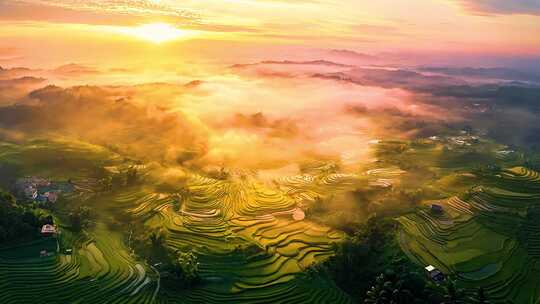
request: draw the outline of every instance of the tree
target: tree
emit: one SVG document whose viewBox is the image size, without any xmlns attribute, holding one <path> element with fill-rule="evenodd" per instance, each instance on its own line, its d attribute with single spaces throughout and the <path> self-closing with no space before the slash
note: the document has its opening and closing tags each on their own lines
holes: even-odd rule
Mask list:
<svg viewBox="0 0 540 304">
<path fill-rule="evenodd" d="M 334 244 L 335 255 L 324 261 L 322 265 L 310 266 L 306 272 L 310 275 L 323 271 L 334 280 L 336 284 L 354 298 L 364 302 L 367 291 L 372 291 L 372 283 L 382 272 L 386 272 L 390 269 L 395 269 L 395 273 L 399 273 L 399 279 L 394 279 L 395 275 L 389 274 L 393 283 L 399 283 L 399 289 L 413 291 L 416 298 L 424 299 L 424 276 L 412 275 L 418 266 L 412 264 L 404 254 L 396 240 L 395 236 L 397 225 L 394 219 L 385 217 L 375 216 L 369 219 L 367 223 L 355 227 L 353 236 Z M 405 290 L 400 296 L 407 297 Z"/>
<path fill-rule="evenodd" d="M 84 228 L 88 227 L 90 223 L 90 208 L 86 206 L 81 206 L 69 213 L 69 218 L 71 225 L 72 229 L 76 231 L 80 231 Z"/>
<path fill-rule="evenodd" d="M 411 291 L 403 287 L 403 281 L 399 279 L 394 273 L 390 272 L 386 274 L 381 274 L 377 277 L 375 285 L 367 292 L 364 303 L 369 304 L 400 304 L 415 303 L 415 297 Z"/>
<path fill-rule="evenodd" d="M 94 167 L 91 172 L 91 176 L 98 179 L 106 178 L 108 174 L 107 170 L 104 168 L 104 164 L 102 163 L 100 163 L 100 164 Z"/>
<path fill-rule="evenodd" d="M 41 226 L 41 222 L 33 209 L 28 205 L 19 205 L 14 196 L 7 192 L 0 189 L 0 242 L 7 242 L 17 240 L 22 240 L 28 237 L 34 237 L 39 235 L 38 231 Z"/>
<path fill-rule="evenodd" d="M 365 243 L 369 246 L 371 250 L 378 250 L 382 248 L 389 238 L 391 238 L 396 228 L 396 223 L 394 219 L 381 218 L 373 216 L 368 219 L 367 224 L 357 231 L 354 236 L 357 242 Z"/>
<path fill-rule="evenodd" d="M 376 278 L 376 284 L 367 292 L 366 297 L 364 303 L 369 304 L 383 304 L 390 303 L 390 294 L 391 290 L 388 289 L 388 283 L 387 285 L 383 273 Z"/>
<path fill-rule="evenodd" d="M 198 260 L 196 256 L 193 252 L 189 251 L 190 252 L 178 252 L 172 261 L 171 266 L 171 271 L 176 278 L 182 281 L 185 285 L 190 286 L 194 285 L 200 281 L 199 269 L 199 265 Z"/>
<path fill-rule="evenodd" d="M 126 183 L 128 187 L 137 183 L 139 179 L 138 171 L 136 167 L 132 166 L 130 166 L 127 171 L 126 174 Z"/>
<path fill-rule="evenodd" d="M 157 231 L 151 232 L 148 238 L 153 249 L 162 249 L 164 245 L 165 241 L 165 237 L 162 231 L 161 230 Z"/>
<path fill-rule="evenodd" d="M 454 304 L 463 303 L 463 290 L 457 288 L 456 283 L 454 279 L 448 278 L 446 281 L 446 286 L 444 287 L 445 291 L 445 297 L 444 295 L 445 300 L 444 303 L 447 304 Z"/>
<path fill-rule="evenodd" d="M 102 178 L 101 177 L 100 182 L 102 190 L 103 191 L 107 192 L 112 190 L 113 188 L 113 181 L 111 176 L 107 176 Z"/>
<path fill-rule="evenodd" d="M 178 195 L 179 195 L 181 200 L 187 200 L 193 196 L 193 194 L 188 187 L 183 187 L 178 190 Z"/>
<path fill-rule="evenodd" d="M 7 231 L 6 230 L 3 226 L 0 226 L 0 243 L 1 243 L 7 240 L 9 236 Z"/>
<path fill-rule="evenodd" d="M 484 288 L 480 287 L 477 292 L 476 299 L 474 302 L 480 304 L 488 304 L 487 297 L 486 297 Z"/>
<path fill-rule="evenodd" d="M 397 198 L 402 202 L 406 202 L 408 205 L 413 207 L 418 206 L 422 199 L 423 195 L 423 190 L 421 189 L 417 189 L 415 190 L 402 190 L 397 193 Z"/>
<path fill-rule="evenodd" d="M 230 174 L 224 167 L 220 167 L 219 171 L 218 169 L 210 170 L 208 173 L 208 175 L 212 178 L 222 180 L 228 180 L 226 179 L 230 178 Z"/>
<path fill-rule="evenodd" d="M 181 205 L 182 201 L 182 197 L 181 195 L 177 193 L 178 194 L 174 194 L 170 197 L 172 198 L 172 203 L 174 211 L 179 212 L 180 210 Z"/>
<path fill-rule="evenodd" d="M 10 193 L 2 190 L 1 188 L 0 190 L 0 203 L 3 203 L 11 205 L 15 205 L 16 201 L 15 197 Z"/>
<path fill-rule="evenodd" d="M 113 174 L 111 177 L 111 187 L 113 190 L 116 189 L 123 187 L 125 185 L 125 181 L 122 175 L 120 174 Z"/>
</svg>

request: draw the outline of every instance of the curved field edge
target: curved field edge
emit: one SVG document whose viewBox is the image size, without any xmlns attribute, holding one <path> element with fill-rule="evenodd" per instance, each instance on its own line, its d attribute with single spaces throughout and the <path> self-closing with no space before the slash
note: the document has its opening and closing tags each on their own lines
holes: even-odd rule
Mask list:
<svg viewBox="0 0 540 304">
<path fill-rule="evenodd" d="M 462 286 L 472 295 L 478 286 L 484 287 L 492 303 L 537 303 L 540 298 L 540 254 L 540 226 L 538 220 L 540 201 L 540 181 L 538 172 L 524 167 L 514 167 L 485 177 L 482 185 L 476 187 L 459 197 L 454 197 L 436 202 L 444 207 L 444 215 L 435 215 L 426 208 L 416 213 L 397 218 L 401 225 L 398 238 L 403 251 L 414 261 L 421 265 L 433 265 L 447 273 L 454 274 Z"/>
</svg>

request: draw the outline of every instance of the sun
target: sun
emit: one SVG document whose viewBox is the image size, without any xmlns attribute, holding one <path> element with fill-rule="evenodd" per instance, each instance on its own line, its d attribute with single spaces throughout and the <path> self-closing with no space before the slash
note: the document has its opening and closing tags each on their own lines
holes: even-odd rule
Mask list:
<svg viewBox="0 0 540 304">
<path fill-rule="evenodd" d="M 184 38 L 190 36 L 190 32 L 175 27 L 169 24 L 165 23 L 153 23 L 151 24 L 147 24 L 134 27 L 124 27 L 118 30 L 120 33 L 124 34 L 140 39 L 159 44 L 165 42 L 179 39 Z"/>
</svg>

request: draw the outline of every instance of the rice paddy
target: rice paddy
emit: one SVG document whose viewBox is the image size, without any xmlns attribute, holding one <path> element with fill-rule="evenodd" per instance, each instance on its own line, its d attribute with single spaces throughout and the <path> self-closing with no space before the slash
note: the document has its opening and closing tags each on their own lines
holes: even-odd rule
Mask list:
<svg viewBox="0 0 540 304">
<path fill-rule="evenodd" d="M 218 298 L 235 302 L 263 303 L 269 300 L 268 292 L 274 290 L 278 295 L 271 301 L 280 302 L 311 302 L 320 297 L 319 301 L 337 303 L 350 301 L 343 293 L 324 284 L 319 286 L 304 281 L 297 275 L 311 265 L 333 254 L 334 244 L 344 237 L 343 233 L 303 220 L 295 220 L 294 215 L 299 212 L 298 201 L 292 193 L 272 189 L 251 179 L 220 181 L 197 175 L 192 175 L 180 197 L 180 206 L 175 209 L 175 199 L 162 194 L 149 194 L 138 192 L 122 194 L 117 198 L 120 203 L 131 205 L 130 212 L 144 219 L 149 228 L 165 228 L 167 237 L 166 244 L 173 250 L 187 249 L 196 252 L 200 259 L 202 280 L 206 282 L 202 288 L 190 292 L 188 296 L 201 299 L 209 303 L 217 302 Z M 324 180 L 324 183 L 341 182 Z M 170 291 L 169 296 L 174 297 Z"/>
<path fill-rule="evenodd" d="M 331 189 L 338 191 L 352 187 L 359 179 L 353 175 L 330 175 L 293 177 L 270 185 L 258 182 L 254 177 L 236 177 L 226 180 L 217 180 L 194 173 L 189 175 L 187 182 L 175 192 L 160 193 L 151 186 L 131 187 L 108 194 L 96 194 L 99 182 L 91 176 L 90 165 L 61 175 L 56 165 L 41 166 L 37 171 L 32 171 L 33 164 L 26 166 L 23 155 L 38 154 L 46 148 L 60 152 L 73 151 L 89 161 L 112 167 L 122 165 L 123 160 L 115 155 L 106 153 L 89 145 L 59 145 L 54 147 L 36 144 L 29 146 L 6 146 L 0 159 L 4 163 L 11 163 L 26 174 L 42 174 L 57 179 L 71 179 L 76 191 L 64 196 L 63 204 L 79 204 L 82 200 L 96 212 L 95 224 L 80 234 L 73 233 L 62 222 L 66 212 L 60 207 L 56 210 L 61 231 L 57 239 L 46 239 L 12 248 L 0 248 L 1 303 L 269 303 L 350 303 L 348 296 L 323 277 L 307 280 L 302 273 L 307 267 L 332 255 L 336 244 L 345 237 L 343 233 L 306 220 L 301 201 L 324 195 Z M 190 250 L 198 255 L 202 282 L 199 286 L 187 289 L 165 288 L 159 271 L 130 249 L 129 232 L 112 228 L 111 221 L 114 213 L 125 213 L 149 231 L 158 229 L 165 232 L 165 244 L 172 250 Z M 39 256 L 45 248 L 50 256 Z M 68 255 L 66 249 L 73 249 Z"/>
<path fill-rule="evenodd" d="M 444 206 L 445 214 L 441 216 L 435 215 L 426 210 L 399 218 L 401 225 L 400 240 L 403 250 L 414 260 L 421 264 L 431 264 L 448 273 L 455 274 L 460 283 L 472 293 L 473 288 L 483 285 L 492 303 L 536 303 L 540 295 L 539 257 L 538 255 L 540 232 L 537 215 L 540 195 L 538 191 L 540 184 L 539 173 L 523 167 L 515 167 L 484 179 L 484 185 L 479 185 L 460 197 L 454 197 L 438 202 Z"/>
<path fill-rule="evenodd" d="M 184 181 L 173 189 L 163 190 L 154 182 L 102 192 L 102 181 L 94 176 L 96 165 L 112 173 L 134 166 L 131 162 L 105 149 L 82 143 L 37 141 L 27 145 L 0 144 L 0 162 L 6 176 L 1 176 L 4 183 L 14 176 L 41 175 L 59 181 L 69 180 L 75 190 L 65 194 L 52 212 L 61 232 L 59 236 L 0 248 L 0 297 L 2 303 L 299 303 L 351 303 L 351 299 L 323 274 L 308 278 L 305 270 L 335 254 L 337 245 L 347 238 L 345 233 L 311 220 L 307 206 L 331 196 L 364 187 L 385 193 L 398 185 L 420 183 L 411 179 L 413 174 L 392 162 L 385 162 L 356 173 L 342 173 L 331 164 L 313 164 L 304 166 L 301 174 L 262 182 L 255 174 L 235 173 L 225 179 L 213 178 L 201 173 L 186 171 Z M 441 177 L 428 186 L 442 189 L 435 194 L 455 193 L 443 199 L 423 200 L 426 205 L 435 202 L 443 206 L 444 214 L 436 215 L 425 206 L 397 218 L 400 225 L 398 239 L 404 253 L 420 267 L 431 264 L 448 274 L 453 274 L 468 294 L 473 294 L 478 286 L 484 287 L 492 303 L 536 303 L 540 295 L 540 231 L 540 173 L 524 167 L 511 167 L 480 177 L 465 171 L 455 172 L 448 168 L 435 166 L 437 152 L 419 149 L 405 152 L 409 158 L 421 157 L 430 169 L 422 171 Z M 166 280 L 167 274 L 135 252 L 132 246 L 133 231 L 162 231 L 165 245 L 170 252 L 191 251 L 198 256 L 201 284 L 188 288 L 175 288 L 174 281 Z M 72 232 L 66 220 L 69 209 L 81 204 L 87 204 L 96 215 L 92 226 L 79 233 Z M 116 225 L 115 218 L 120 215 L 128 218 L 141 229 Z M 142 176 L 151 176 L 144 165 L 137 165 Z M 61 169 L 64 161 L 68 169 Z"/>
<path fill-rule="evenodd" d="M 72 254 L 67 255 L 55 250 L 56 244 L 45 244 L 55 240 L 46 240 L 31 247 L 6 249 L 0 250 L 0 272 L 2 287 L 0 294 L 3 303 L 150 303 L 153 297 L 153 292 L 156 288 L 155 273 L 133 258 L 126 249 L 119 234 L 108 231 L 103 231 L 104 227 L 98 226 L 92 239 L 76 246 Z M 54 254 L 48 257 L 40 257 L 39 252 L 48 246 Z M 20 249 L 29 252 L 27 256 L 20 256 Z"/>
</svg>

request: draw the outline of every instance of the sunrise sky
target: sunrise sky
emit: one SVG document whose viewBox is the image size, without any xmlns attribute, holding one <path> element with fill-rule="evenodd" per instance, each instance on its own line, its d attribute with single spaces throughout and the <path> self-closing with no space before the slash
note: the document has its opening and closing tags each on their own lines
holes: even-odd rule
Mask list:
<svg viewBox="0 0 540 304">
<path fill-rule="evenodd" d="M 307 56 L 320 49 L 348 49 L 370 54 L 420 54 L 424 56 L 473 55 L 508 57 L 530 57 L 540 54 L 540 3 L 533 0 L 508 1 L 502 0 L 419 0 L 399 1 L 391 0 L 369 1 L 347 0 L 184 0 L 180 1 L 164 0 L 2 0 L 0 4 L 0 64 L 29 64 L 49 67 L 69 61 L 103 64 L 122 61 L 164 63 L 194 60 L 224 61 L 235 62 L 293 53 L 295 57 Z"/>
</svg>

